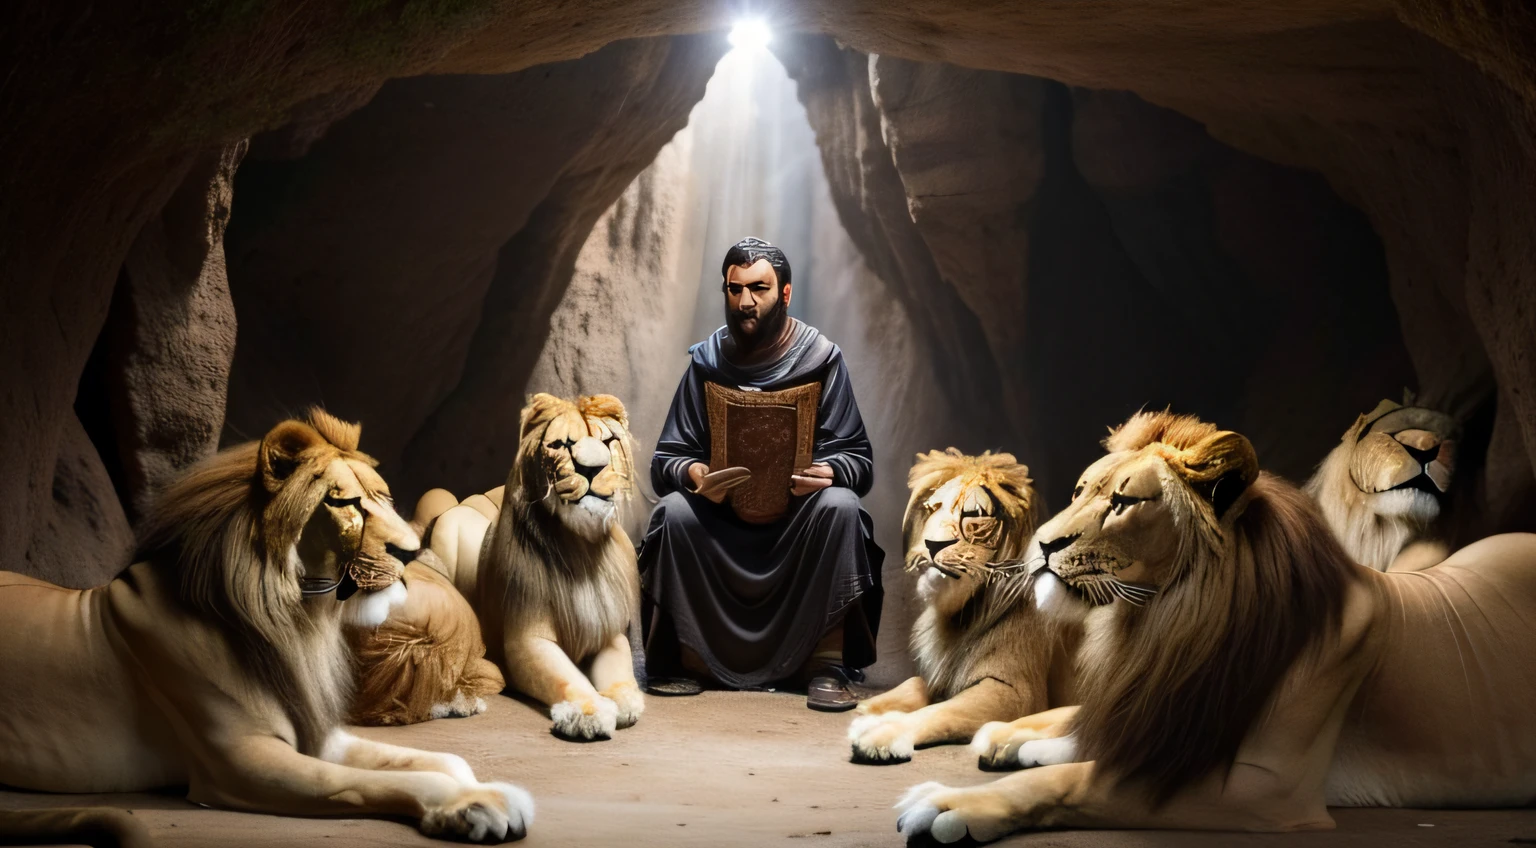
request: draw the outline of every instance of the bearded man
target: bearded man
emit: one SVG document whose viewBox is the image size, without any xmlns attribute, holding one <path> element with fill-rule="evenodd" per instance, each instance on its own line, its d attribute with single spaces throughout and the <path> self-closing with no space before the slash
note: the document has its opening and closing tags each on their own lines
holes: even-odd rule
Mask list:
<svg viewBox="0 0 1536 848">
<path fill-rule="evenodd" d="M 645 596 L 646 659 L 654 681 L 661 674 L 706 676 L 733 689 L 805 684 L 811 708 L 836 711 L 857 705 L 848 680 L 873 661 L 882 598 L 881 571 L 883 553 L 872 539 L 872 521 L 858 501 L 872 485 L 872 453 L 840 349 L 809 325 L 787 315 L 792 290 L 790 266 L 782 250 L 759 239 L 747 237 L 728 250 L 721 267 L 727 325 L 690 349 L 691 361 L 674 398 L 652 461 L 652 483 L 661 498 L 651 517 L 639 558 Z M 746 468 L 711 469 L 711 426 L 706 397 L 709 383 L 739 391 L 775 392 L 818 384 L 812 462 L 789 476 L 788 507 L 782 516 L 766 522 L 745 520 L 726 500 L 732 489 L 750 481 Z M 686 694 L 698 689 L 687 677 L 651 687 L 658 694 Z"/>
</svg>

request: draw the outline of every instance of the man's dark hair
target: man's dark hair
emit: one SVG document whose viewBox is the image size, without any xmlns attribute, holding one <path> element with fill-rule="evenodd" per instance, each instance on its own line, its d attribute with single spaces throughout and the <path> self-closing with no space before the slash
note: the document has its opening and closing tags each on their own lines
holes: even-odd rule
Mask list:
<svg viewBox="0 0 1536 848">
<path fill-rule="evenodd" d="M 781 287 L 791 285 L 791 269 L 787 258 L 781 249 L 761 239 L 754 237 L 746 237 L 735 244 L 727 251 L 721 267 L 722 283 L 722 292 L 725 287 L 725 278 L 732 266 L 750 266 L 760 259 L 766 259 L 774 270 Z"/>
</svg>

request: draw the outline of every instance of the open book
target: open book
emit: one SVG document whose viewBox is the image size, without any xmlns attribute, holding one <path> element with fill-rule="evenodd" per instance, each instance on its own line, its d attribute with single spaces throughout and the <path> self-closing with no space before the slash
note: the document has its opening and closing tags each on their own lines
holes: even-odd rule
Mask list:
<svg viewBox="0 0 1536 848">
<path fill-rule="evenodd" d="M 740 519 L 752 523 L 772 523 L 788 511 L 791 475 L 812 464 L 816 421 L 821 391 L 821 383 L 811 383 L 775 392 L 747 391 L 706 382 L 706 400 L 711 436 L 710 471 L 740 466 L 751 470 L 751 480 L 731 490 L 726 498 Z"/>
</svg>

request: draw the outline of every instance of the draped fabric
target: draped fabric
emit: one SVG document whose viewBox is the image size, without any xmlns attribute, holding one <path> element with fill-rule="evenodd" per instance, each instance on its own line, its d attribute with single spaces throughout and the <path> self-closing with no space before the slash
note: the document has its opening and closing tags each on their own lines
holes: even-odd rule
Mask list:
<svg viewBox="0 0 1536 848">
<path fill-rule="evenodd" d="M 794 340 L 781 358 L 746 368 L 733 364 L 724 353 L 725 327 L 690 349 L 691 361 L 675 396 L 653 458 L 652 481 L 661 501 L 653 512 L 639 557 L 646 602 L 647 664 L 660 673 L 675 659 L 677 642 L 692 648 L 721 682 L 736 687 L 759 686 L 791 676 L 809 659 L 821 637 L 835 627 L 843 627 L 844 664 L 855 669 L 872 663 L 883 592 L 879 575 L 884 554 L 873 541 L 871 519 L 857 502 L 872 486 L 872 452 L 839 348 L 806 323 L 796 321 Z M 833 467 L 833 487 L 792 499 L 788 514 L 770 525 L 751 525 L 737 518 L 728 505 L 718 505 L 691 493 L 686 469 L 694 462 L 709 462 L 710 436 L 704 386 L 709 381 L 736 388 L 774 391 L 817 381 L 822 383 L 813 460 Z"/>
</svg>

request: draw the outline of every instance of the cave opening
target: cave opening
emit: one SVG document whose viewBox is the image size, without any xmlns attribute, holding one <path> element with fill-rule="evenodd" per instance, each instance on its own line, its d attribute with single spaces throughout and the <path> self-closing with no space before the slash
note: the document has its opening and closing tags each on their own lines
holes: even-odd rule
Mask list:
<svg viewBox="0 0 1536 848">
<path fill-rule="evenodd" d="M 1073 87 L 1046 78 L 868 55 L 816 34 L 755 32 L 731 41 L 718 33 L 616 42 L 586 57 L 509 74 L 409 77 L 307 106 L 285 126 L 254 137 L 233 175 L 223 251 L 238 338 L 222 407 L 222 443 L 242 442 L 312 403 L 366 424 L 368 445 L 404 503 L 431 487 L 480 492 L 502 483 L 516 449 L 516 419 L 527 392 L 615 393 L 629 405 L 643 468 L 687 359 L 685 349 L 721 324 L 718 254 L 742 235 L 762 235 L 787 250 L 799 281 L 790 313 L 818 327 L 843 348 L 877 456 L 877 487 L 865 500 L 884 548 L 898 551 L 905 472 L 915 452 L 945 448 L 1010 451 L 1027 465 L 1048 506 L 1064 504 L 1078 471 L 1094 458 L 1104 427 L 1142 408 L 1187 411 L 1245 432 L 1274 471 L 1304 480 L 1355 414 L 1414 385 L 1379 241 L 1369 222 L 1317 175 L 1266 161 L 1218 142 L 1196 121 L 1127 93 Z M 138 448 L 114 432 L 109 398 L 127 395 L 101 346 L 83 378 L 79 416 L 124 504 L 144 497 L 154 474 L 126 475 Z M 908 589 L 893 558 L 883 652 L 902 674 Z M 132 267 L 112 308 L 131 317 Z M 108 322 L 113 346 L 132 347 L 118 322 Z"/>
</svg>

